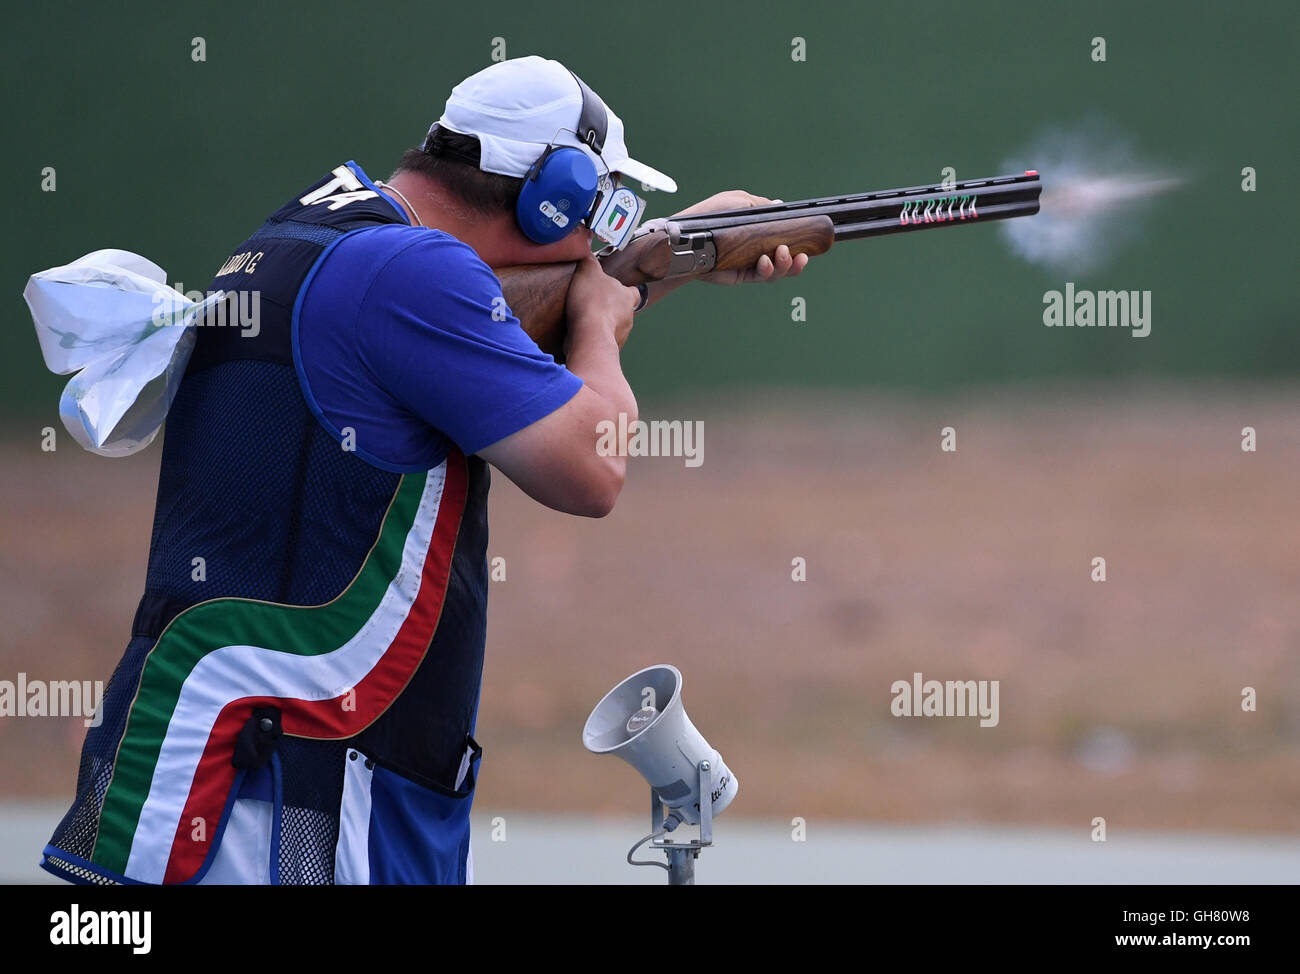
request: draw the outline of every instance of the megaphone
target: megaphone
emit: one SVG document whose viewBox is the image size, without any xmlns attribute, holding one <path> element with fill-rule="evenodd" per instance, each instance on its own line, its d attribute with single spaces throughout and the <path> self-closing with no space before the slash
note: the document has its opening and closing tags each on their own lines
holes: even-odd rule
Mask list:
<svg viewBox="0 0 1300 974">
<path fill-rule="evenodd" d="M 701 822 L 701 788 L 706 789 L 712 818 L 722 813 L 735 798 L 739 783 L 718 752 L 709 745 L 688 717 L 681 698 L 682 676 L 677 668 L 667 664 L 648 667 L 632 674 L 607 693 L 591 713 L 583 729 L 583 744 L 595 754 L 613 754 L 628 762 L 644 777 L 667 810 L 665 825 L 669 831 L 682 821 L 695 826 Z"/>
</svg>

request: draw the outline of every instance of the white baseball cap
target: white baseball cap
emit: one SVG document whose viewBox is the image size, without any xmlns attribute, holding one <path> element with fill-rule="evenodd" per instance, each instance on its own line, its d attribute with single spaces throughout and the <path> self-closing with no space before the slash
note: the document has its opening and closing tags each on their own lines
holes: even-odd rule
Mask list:
<svg viewBox="0 0 1300 974">
<path fill-rule="evenodd" d="M 559 62 L 533 55 L 495 63 L 456 84 L 436 125 L 454 132 L 477 138 L 480 144 L 480 170 L 523 179 L 549 144 L 571 146 L 585 151 L 600 167 L 640 181 L 653 189 L 674 193 L 678 187 L 672 178 L 630 157 L 624 139 L 624 126 L 620 118 L 597 96 L 606 113 L 606 132 L 602 151 L 597 153 L 580 141 L 576 133 L 583 106 L 583 89 L 573 73 Z"/>
</svg>

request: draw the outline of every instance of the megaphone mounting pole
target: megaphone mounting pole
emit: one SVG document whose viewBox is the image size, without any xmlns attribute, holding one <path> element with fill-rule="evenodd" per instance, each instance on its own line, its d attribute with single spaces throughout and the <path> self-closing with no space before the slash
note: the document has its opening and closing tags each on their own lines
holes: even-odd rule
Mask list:
<svg viewBox="0 0 1300 974">
<path fill-rule="evenodd" d="M 695 885 L 695 860 L 702 848 L 712 845 L 712 807 L 710 777 L 711 765 L 708 760 L 701 760 L 698 765 L 700 804 L 700 837 L 683 843 L 657 838 L 675 830 L 683 821 L 676 811 L 670 812 L 665 819 L 663 803 L 655 789 L 651 787 L 651 811 L 652 833 L 638 842 L 628 853 L 627 860 L 632 865 L 652 865 L 666 868 L 669 874 L 669 885 Z M 638 847 L 652 839 L 652 847 L 666 851 L 668 865 L 654 861 L 632 859 Z"/>
</svg>

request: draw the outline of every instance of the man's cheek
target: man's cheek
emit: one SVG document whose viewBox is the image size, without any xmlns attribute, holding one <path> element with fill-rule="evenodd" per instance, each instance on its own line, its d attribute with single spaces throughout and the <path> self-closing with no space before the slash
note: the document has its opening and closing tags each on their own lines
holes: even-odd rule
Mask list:
<svg viewBox="0 0 1300 974">
<path fill-rule="evenodd" d="M 580 226 L 563 241 L 566 255 L 576 259 L 580 259 L 591 253 L 595 239 L 593 232 L 584 226 Z"/>
</svg>

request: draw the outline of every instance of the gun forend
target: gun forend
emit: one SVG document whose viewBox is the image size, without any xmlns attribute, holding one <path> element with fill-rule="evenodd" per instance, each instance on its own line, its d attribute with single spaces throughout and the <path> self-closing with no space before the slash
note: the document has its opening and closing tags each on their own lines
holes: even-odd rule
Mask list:
<svg viewBox="0 0 1300 974">
<path fill-rule="evenodd" d="M 830 217 L 823 215 L 797 215 L 789 218 L 704 229 L 684 230 L 680 221 L 656 220 L 644 226 L 624 250 L 602 253 L 601 263 L 606 272 L 625 284 L 632 285 L 658 280 L 752 267 L 765 254 L 770 255 L 782 244 L 787 244 L 793 257 L 802 254 L 817 256 L 829 250 L 835 240 L 835 229 Z"/>
</svg>

